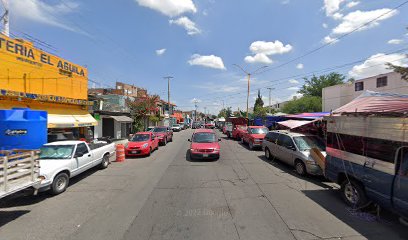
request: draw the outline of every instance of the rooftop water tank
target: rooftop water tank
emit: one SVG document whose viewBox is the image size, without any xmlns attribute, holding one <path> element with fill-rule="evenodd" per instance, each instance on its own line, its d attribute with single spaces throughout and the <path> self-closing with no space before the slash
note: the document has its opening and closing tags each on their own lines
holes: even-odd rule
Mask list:
<svg viewBox="0 0 408 240">
<path fill-rule="evenodd" d="M 0 150 L 21 149 L 39 149 L 43 144 L 47 143 L 47 112 L 45 111 L 31 110 L 27 108 L 14 108 L 10 110 L 0 110 Z"/>
</svg>

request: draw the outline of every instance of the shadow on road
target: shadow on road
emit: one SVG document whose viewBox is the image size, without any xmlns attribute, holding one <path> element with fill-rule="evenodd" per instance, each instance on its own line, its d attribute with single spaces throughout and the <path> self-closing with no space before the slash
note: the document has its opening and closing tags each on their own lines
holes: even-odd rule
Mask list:
<svg viewBox="0 0 408 240">
<path fill-rule="evenodd" d="M 279 169 L 295 177 L 312 183 L 323 188 L 328 189 L 332 189 L 333 187 L 328 185 L 323 182 L 328 181 L 324 176 L 320 176 L 308 175 L 303 177 L 298 175 L 295 171 L 294 167 L 287 164 L 277 159 L 271 160 L 265 159 L 267 158 L 263 155 L 259 156 L 258 157 L 258 158 L 274 167 Z"/>
<path fill-rule="evenodd" d="M 389 234 L 394 233 L 404 240 L 408 235 L 408 229 L 399 223 L 397 215 L 384 210 L 381 211 L 379 216 L 377 216 L 376 209 L 377 208 L 371 207 L 363 212 L 349 208 L 341 199 L 338 191 L 333 189 L 334 190 L 303 190 L 302 192 L 309 198 L 324 208 L 324 209 L 368 239 L 378 240 L 387 239 L 396 239 Z"/>
<path fill-rule="evenodd" d="M 13 211 L 0 211 L 0 227 L 1 227 L 6 224 L 30 212 L 31 211 L 25 210 L 17 210 Z"/>
</svg>

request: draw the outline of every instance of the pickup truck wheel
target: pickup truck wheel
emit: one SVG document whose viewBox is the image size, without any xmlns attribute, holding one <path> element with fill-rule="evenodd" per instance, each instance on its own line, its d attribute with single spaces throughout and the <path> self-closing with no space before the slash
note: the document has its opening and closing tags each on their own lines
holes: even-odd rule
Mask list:
<svg viewBox="0 0 408 240">
<path fill-rule="evenodd" d="M 305 165 L 302 161 L 298 160 L 296 160 L 295 163 L 295 169 L 297 174 L 301 176 L 305 176 L 306 174 L 306 169 Z"/>
<path fill-rule="evenodd" d="M 109 164 L 109 160 L 110 158 L 109 154 L 105 154 L 107 155 L 104 155 L 102 161 L 100 165 L 100 169 L 105 169 L 107 168 Z"/>
<path fill-rule="evenodd" d="M 251 141 L 249 141 L 249 149 L 252 150 L 254 149 L 253 142 Z"/>
<path fill-rule="evenodd" d="M 65 173 L 59 173 L 54 179 L 51 189 L 52 194 L 57 195 L 65 191 L 68 186 L 69 182 L 69 176 Z"/>
<path fill-rule="evenodd" d="M 341 193 L 343 198 L 347 205 L 348 205 L 354 208 L 360 208 L 366 205 L 368 202 L 365 192 L 361 184 L 353 180 L 348 181 L 348 179 L 341 184 Z"/>
</svg>

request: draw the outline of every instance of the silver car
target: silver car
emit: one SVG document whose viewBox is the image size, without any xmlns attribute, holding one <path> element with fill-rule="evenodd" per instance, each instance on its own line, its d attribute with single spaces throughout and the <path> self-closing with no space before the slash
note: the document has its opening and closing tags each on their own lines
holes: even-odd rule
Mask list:
<svg viewBox="0 0 408 240">
<path fill-rule="evenodd" d="M 287 131 L 270 131 L 265 137 L 262 144 L 262 148 L 265 153 L 266 158 L 271 159 L 276 158 L 292 166 L 294 166 L 297 173 L 302 176 L 307 174 L 316 175 L 322 175 L 322 170 L 310 156 L 310 148 L 318 148 L 324 156 L 326 156 L 325 149 L 325 145 L 321 138 L 317 136 L 291 132 Z"/>
</svg>

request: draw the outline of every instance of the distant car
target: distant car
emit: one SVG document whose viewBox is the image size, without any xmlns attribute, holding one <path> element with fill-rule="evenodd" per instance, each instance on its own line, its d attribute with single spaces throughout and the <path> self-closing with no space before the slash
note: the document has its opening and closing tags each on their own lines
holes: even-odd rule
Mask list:
<svg viewBox="0 0 408 240">
<path fill-rule="evenodd" d="M 262 144 L 262 149 L 264 150 L 266 158 L 270 159 L 274 157 L 286 163 L 295 167 L 296 172 L 300 175 L 304 175 L 308 174 L 315 175 L 322 175 L 322 170 L 310 156 L 310 148 L 318 148 L 322 152 L 323 156 L 327 156 L 325 152 L 326 148 L 322 139 L 314 135 L 307 135 L 299 133 L 295 133 L 286 131 L 271 131 L 266 135 Z"/>
<path fill-rule="evenodd" d="M 231 136 L 228 136 L 234 138 L 232 139 L 240 140 L 244 132 L 246 131 L 247 127 L 246 125 L 234 125 L 232 131 Z"/>
<path fill-rule="evenodd" d="M 182 130 L 182 128 L 180 124 L 173 124 L 171 128 L 174 132 L 178 132 Z"/>
<path fill-rule="evenodd" d="M 150 156 L 153 151 L 158 149 L 159 145 L 159 141 L 158 139 L 153 132 L 139 132 L 133 135 L 133 136 L 126 145 L 125 148 L 125 155 L 128 156 Z"/>
<path fill-rule="evenodd" d="M 181 130 L 185 130 L 186 128 L 186 124 L 183 122 L 179 122 L 181 129 Z"/>
<path fill-rule="evenodd" d="M 198 129 L 201 128 L 201 123 L 199 122 L 194 122 L 192 125 L 193 130 L 194 129 Z"/>
<path fill-rule="evenodd" d="M 216 126 L 212 123 L 208 123 L 204 124 L 204 127 L 207 129 L 214 129 L 215 127 Z"/>
<path fill-rule="evenodd" d="M 260 148 L 262 147 L 262 143 L 265 136 L 269 131 L 268 128 L 267 128 L 263 126 L 249 126 L 247 129 L 247 131 L 243 132 L 241 139 L 241 143 L 245 144 L 246 142 L 248 145 L 250 150 L 252 150 L 257 147 Z"/>
<path fill-rule="evenodd" d="M 150 126 L 146 128 L 146 132 L 150 132 L 154 130 L 153 129 L 156 127 L 154 126 Z"/>
<path fill-rule="evenodd" d="M 158 139 L 159 143 L 160 144 L 164 146 L 165 145 L 173 140 L 173 132 L 169 127 L 163 126 L 159 126 L 161 127 L 155 127 L 152 132 L 153 132 Z"/>
<path fill-rule="evenodd" d="M 214 131 L 210 129 L 198 129 L 193 133 L 192 137 L 187 141 L 191 142 L 189 151 L 190 159 L 213 159 L 217 160 L 220 156 L 220 147 L 219 142 L 222 139 L 218 139 Z"/>
</svg>

